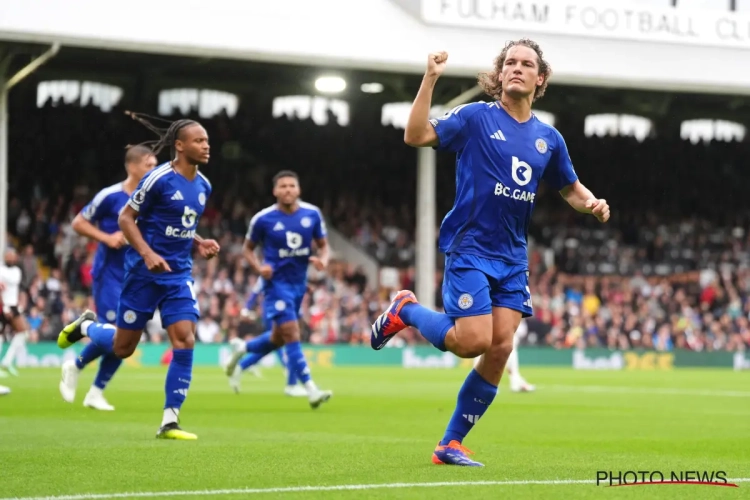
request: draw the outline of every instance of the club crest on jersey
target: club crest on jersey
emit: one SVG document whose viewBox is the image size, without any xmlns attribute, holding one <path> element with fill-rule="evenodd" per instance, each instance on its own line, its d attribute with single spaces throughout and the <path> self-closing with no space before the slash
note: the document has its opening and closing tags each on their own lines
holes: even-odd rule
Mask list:
<svg viewBox="0 0 750 500">
<path fill-rule="evenodd" d="M 458 301 L 458 305 L 460 309 L 465 310 L 470 308 L 473 304 L 473 298 L 470 294 L 466 293 L 464 293 L 459 297 Z"/>
<path fill-rule="evenodd" d="M 301 226 L 305 228 L 309 228 L 311 226 L 312 222 L 310 218 L 308 217 L 303 217 L 300 222 Z"/>
<path fill-rule="evenodd" d="M 540 154 L 545 154 L 548 150 L 548 146 L 546 142 L 542 138 L 538 138 L 535 143 L 535 146 L 537 150 Z"/>
<path fill-rule="evenodd" d="M 199 204 L 202 206 L 204 206 L 206 202 L 206 196 L 204 192 L 201 192 L 198 197 Z"/>
</svg>

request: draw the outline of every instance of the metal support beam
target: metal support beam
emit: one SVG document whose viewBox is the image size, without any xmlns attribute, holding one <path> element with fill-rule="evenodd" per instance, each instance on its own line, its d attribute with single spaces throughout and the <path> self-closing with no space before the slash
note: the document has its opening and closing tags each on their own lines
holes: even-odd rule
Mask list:
<svg viewBox="0 0 750 500">
<path fill-rule="evenodd" d="M 8 186 L 8 97 L 10 89 L 21 81 L 57 54 L 60 48 L 60 44 L 56 42 L 45 52 L 9 78 L 5 76 L 10 65 L 12 54 L 0 60 L 0 252 L 4 253 L 7 246 Z"/>
<path fill-rule="evenodd" d="M 417 180 L 417 202 L 416 254 L 415 277 L 415 291 L 421 304 L 428 308 L 434 309 L 435 305 L 436 287 L 435 279 L 437 266 L 436 257 L 436 244 L 437 240 L 436 227 L 436 154 L 432 148 L 419 148 L 418 153 Z M 460 94 L 446 103 L 445 107 L 449 109 L 469 101 L 482 93 L 482 89 L 477 85 Z"/>
</svg>

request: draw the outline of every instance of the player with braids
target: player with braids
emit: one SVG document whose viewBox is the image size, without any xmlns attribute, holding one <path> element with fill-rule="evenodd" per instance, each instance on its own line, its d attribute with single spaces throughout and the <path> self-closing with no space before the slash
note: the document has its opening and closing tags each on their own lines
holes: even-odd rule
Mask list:
<svg viewBox="0 0 750 500">
<path fill-rule="evenodd" d="M 119 226 L 130 245 L 126 251 L 125 262 L 126 272 L 116 314 L 116 328 L 109 324 L 95 323 L 96 315 L 89 310 L 62 330 L 58 338 L 58 346 L 66 348 L 86 336 L 105 353 L 111 353 L 121 359 L 131 356 L 136 349 L 146 323 L 158 307 L 173 349 L 173 357 L 168 370 L 165 385 L 166 398 L 162 422 L 155 437 L 165 439 L 196 440 L 197 436 L 182 430 L 178 423 L 179 412 L 186 398 L 192 376 L 193 352 L 199 309 L 193 287 L 192 270 L 192 253 L 194 245 L 202 257 L 212 259 L 220 250 L 217 241 L 198 238 L 195 231 L 211 191 L 211 183 L 198 169 L 208 163 L 210 150 L 207 132 L 198 122 L 191 120 L 178 120 L 165 129 L 154 126 L 147 115 L 127 113 L 161 137 L 151 147 L 155 155 L 168 146 L 171 151 L 171 159 L 153 170 L 143 178 L 119 215 Z"/>
</svg>

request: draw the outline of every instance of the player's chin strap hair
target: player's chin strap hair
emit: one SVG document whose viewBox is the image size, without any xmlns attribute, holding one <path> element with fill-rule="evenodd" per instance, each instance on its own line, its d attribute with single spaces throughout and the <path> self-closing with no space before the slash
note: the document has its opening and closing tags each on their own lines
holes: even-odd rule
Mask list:
<svg viewBox="0 0 750 500">
<path fill-rule="evenodd" d="M 139 144 L 150 147 L 154 154 L 157 155 L 167 146 L 169 146 L 171 155 L 170 160 L 174 159 L 176 155 L 174 144 L 178 137 L 181 129 L 191 125 L 197 125 L 198 122 L 188 119 L 181 119 L 173 122 L 162 118 L 155 117 L 142 113 L 125 111 L 125 114 L 144 125 L 148 129 L 157 134 L 160 138 L 154 141 L 149 141 Z M 152 123 L 152 121 L 158 121 L 171 124 L 166 128 L 158 127 Z"/>
</svg>

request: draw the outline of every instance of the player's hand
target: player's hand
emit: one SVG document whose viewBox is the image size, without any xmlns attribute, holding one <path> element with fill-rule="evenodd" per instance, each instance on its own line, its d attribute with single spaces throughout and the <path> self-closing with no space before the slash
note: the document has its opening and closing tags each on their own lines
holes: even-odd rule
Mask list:
<svg viewBox="0 0 750 500">
<path fill-rule="evenodd" d="M 273 268 L 269 265 L 265 265 L 261 266 L 260 270 L 260 274 L 263 279 L 266 280 L 270 280 L 273 274 Z"/>
<path fill-rule="evenodd" d="M 444 51 L 440 51 L 438 52 L 430 53 L 428 57 L 428 61 L 426 75 L 432 77 L 439 77 L 443 72 L 446 66 L 447 61 L 448 57 L 448 53 Z"/>
<path fill-rule="evenodd" d="M 327 266 L 327 262 L 325 262 L 320 258 L 316 256 L 309 257 L 309 261 L 314 267 L 317 271 L 321 271 L 325 270 Z"/>
<path fill-rule="evenodd" d="M 167 262 L 160 256 L 152 251 L 143 256 L 145 265 L 150 272 L 155 273 L 171 272 L 171 269 Z"/>
<path fill-rule="evenodd" d="M 213 238 L 208 240 L 201 240 L 198 246 L 198 251 L 201 256 L 202 257 L 208 260 L 214 257 L 219 253 L 220 249 L 220 245 Z"/>
<path fill-rule="evenodd" d="M 609 220 L 610 216 L 610 209 L 605 199 L 591 199 L 586 201 L 585 208 L 590 209 L 592 214 L 597 218 L 600 222 L 605 223 Z"/>
<path fill-rule="evenodd" d="M 124 235 L 121 231 L 118 231 L 109 235 L 108 235 L 104 242 L 108 247 L 114 249 L 118 249 L 128 244 L 128 243 Z"/>
</svg>

